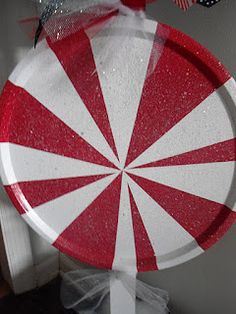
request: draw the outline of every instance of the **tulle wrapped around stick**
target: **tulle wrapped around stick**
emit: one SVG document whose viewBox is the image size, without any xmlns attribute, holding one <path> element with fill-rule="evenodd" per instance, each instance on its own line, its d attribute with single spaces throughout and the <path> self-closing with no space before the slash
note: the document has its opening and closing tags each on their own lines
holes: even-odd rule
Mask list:
<svg viewBox="0 0 236 314">
<path fill-rule="evenodd" d="M 101 314 L 110 313 L 109 308 L 110 310 L 110 287 L 115 280 L 120 280 L 125 288 L 133 299 L 136 300 L 136 314 L 154 313 L 159 314 L 165 314 L 169 313 L 167 305 L 169 300 L 169 297 L 167 292 L 161 289 L 149 285 L 125 273 L 112 271 L 113 272 L 99 272 L 96 270 L 89 269 L 89 270 L 80 269 L 80 270 L 73 271 L 63 274 L 63 279 L 61 289 L 61 299 L 65 308 L 72 309 L 77 313 L 90 314 Z"/>
<path fill-rule="evenodd" d="M 53 42 L 65 40 L 69 37 L 76 33 L 82 32 L 86 32 L 86 36 L 91 40 L 94 36 L 106 36 L 106 40 L 100 48 L 99 57 L 98 56 L 99 63 L 104 65 L 104 72 L 108 69 L 115 59 L 119 58 L 120 52 L 126 48 L 128 42 L 134 38 L 146 39 L 147 41 L 152 40 L 156 48 L 152 50 L 150 58 L 150 64 L 147 70 L 147 77 L 151 74 L 157 65 L 163 49 L 165 42 L 168 37 L 168 31 L 159 25 L 159 31 L 153 39 L 153 34 L 149 33 L 145 27 L 145 23 L 146 15 L 143 9 L 144 0 L 137 1 L 131 0 L 123 2 L 128 2 L 130 6 L 124 5 L 122 1 L 112 0 L 67 0 L 61 1 L 57 0 L 53 1 L 31 0 L 36 3 L 38 10 L 39 17 L 34 17 L 23 20 L 19 22 L 32 39 L 35 35 L 35 45 L 44 38 L 49 38 Z M 135 8 L 132 7 L 132 2 L 140 4 Z M 139 61 L 142 62 L 142 57 Z"/>
</svg>

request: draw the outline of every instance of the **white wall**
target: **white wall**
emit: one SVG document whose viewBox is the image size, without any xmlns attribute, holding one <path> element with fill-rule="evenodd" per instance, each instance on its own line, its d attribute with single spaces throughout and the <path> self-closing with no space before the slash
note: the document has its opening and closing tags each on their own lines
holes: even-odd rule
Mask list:
<svg viewBox="0 0 236 314">
<path fill-rule="evenodd" d="M 175 314 L 236 314 L 236 224 L 222 240 L 207 252 L 201 256 L 187 263 L 171 269 L 167 270 L 140 275 L 140 278 L 154 285 L 159 286 L 169 291 L 171 296 L 173 312 Z M 148 10 L 148 14 L 156 18 L 158 21 L 166 23 L 181 30 L 190 35 L 201 43 L 214 53 L 225 65 L 230 71 L 235 78 L 236 76 L 236 42 L 235 38 L 236 28 L 236 0 L 223 0 L 217 5 L 211 9 L 206 9 L 197 5 L 186 13 L 184 13 L 172 4 L 172 0 L 158 0 L 153 4 L 149 5 Z M 17 61 L 19 53 L 32 44 L 25 34 L 21 32 L 16 23 L 18 19 L 32 15 L 34 11 L 31 0 L 0 0 L 0 89 Z"/>
<path fill-rule="evenodd" d="M 18 62 L 19 54 L 23 49 L 31 46 L 32 45 L 28 37 L 24 34 L 19 26 L 19 20 L 28 17 L 35 15 L 34 2 L 31 0 L 0 0 L 0 89 L 15 65 Z"/>
</svg>

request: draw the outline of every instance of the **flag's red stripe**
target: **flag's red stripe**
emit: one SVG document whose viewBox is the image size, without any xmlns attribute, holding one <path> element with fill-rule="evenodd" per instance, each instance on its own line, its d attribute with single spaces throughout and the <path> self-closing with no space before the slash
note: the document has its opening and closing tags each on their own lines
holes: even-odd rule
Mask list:
<svg viewBox="0 0 236 314">
<path fill-rule="evenodd" d="M 110 162 L 97 151 L 51 112 L 47 109 L 33 97 L 23 89 L 14 85 L 8 81 L 1 96 L 0 113 L 0 126 L 1 130 L 0 135 L 0 142 L 9 142 L 49 152 L 94 163 L 104 165 L 102 166 L 114 167 L 114 165 Z"/>
<path fill-rule="evenodd" d="M 166 39 L 162 54 L 152 74 L 147 77 L 144 86 L 136 121 L 126 162 L 126 166 L 188 114 L 214 91 L 228 80 L 230 76 L 219 62 L 207 51 L 197 43 L 185 35 L 166 26 L 160 25 L 157 31 L 157 38 L 154 43 L 153 52 L 160 50 L 163 44 L 161 39 Z M 169 32 L 168 38 L 165 36 Z"/>
<path fill-rule="evenodd" d="M 105 268 L 111 269 L 113 263 L 115 252 L 115 246 L 117 230 L 120 197 L 121 181 L 121 176 L 119 176 L 98 196 L 96 200 L 92 202 L 90 206 L 86 209 L 83 212 L 59 237 L 54 244 L 55 247 L 83 262 Z"/>
<path fill-rule="evenodd" d="M 138 272 L 151 271 L 156 270 L 158 269 L 157 264 L 157 259 L 149 238 L 138 209 L 133 196 L 131 190 L 129 189 L 130 200 L 132 215 L 135 242 L 137 261 L 137 268 Z M 157 227 L 158 229 L 158 224 Z"/>
<path fill-rule="evenodd" d="M 196 3 L 196 0 L 173 0 L 181 9 L 186 10 L 194 4 Z"/>
<path fill-rule="evenodd" d="M 97 125 L 110 145 L 117 157 L 117 153 L 112 133 L 109 122 L 104 100 L 96 67 L 90 42 L 84 30 L 80 30 L 72 34 L 61 40 L 53 42 L 48 38 L 47 40 L 50 47 L 53 50 L 68 76 L 84 103 Z"/>
<path fill-rule="evenodd" d="M 181 3 L 182 1 L 182 6 L 184 10 L 187 10 L 188 6 L 186 2 L 188 1 L 186 0 L 182 0 Z"/>
<path fill-rule="evenodd" d="M 236 161 L 236 138 L 218 143 L 188 152 L 160 160 L 143 165 L 139 166 L 138 168 L 154 167 L 171 166 L 180 165 L 197 164 L 208 163 L 221 162 Z"/>
<path fill-rule="evenodd" d="M 25 198 L 32 208 L 33 208 L 68 193 L 101 179 L 108 175 L 95 175 L 97 176 L 81 177 L 69 178 L 46 180 L 42 180 L 26 182 L 19 182 L 5 187 L 6 191 L 13 202 L 15 206 L 21 214 L 25 213 L 27 210 L 25 206 Z M 21 199 L 23 195 L 24 199 Z"/>
<path fill-rule="evenodd" d="M 137 176 L 131 175 L 132 179 L 138 184 L 170 215 L 190 234 L 193 236 L 201 247 L 206 250 L 219 240 L 235 221 L 236 219 L 236 213 L 234 212 L 226 206 L 200 197 L 175 189 L 171 187 L 148 180 Z"/>
</svg>

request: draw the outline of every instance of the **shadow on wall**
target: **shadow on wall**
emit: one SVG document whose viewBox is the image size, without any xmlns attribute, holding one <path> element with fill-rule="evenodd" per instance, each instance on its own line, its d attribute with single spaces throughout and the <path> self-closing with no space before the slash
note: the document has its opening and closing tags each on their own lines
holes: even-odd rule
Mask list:
<svg viewBox="0 0 236 314">
<path fill-rule="evenodd" d="M 209 9 L 206 8 L 197 4 L 192 7 L 186 12 L 178 8 L 173 2 L 173 0 L 156 0 L 147 7 L 147 15 L 162 23 L 168 24 L 173 27 L 184 32 L 199 42 L 207 48 L 221 60 L 235 78 L 236 76 L 236 63 L 235 59 L 236 53 L 235 35 L 236 27 L 236 21 L 235 17 L 236 11 L 236 0 L 222 0 L 216 5 Z"/>
<path fill-rule="evenodd" d="M 33 45 L 31 40 L 23 32 L 18 24 L 18 21 L 25 18 L 31 17 L 36 15 L 36 11 L 35 6 L 33 1 L 29 0 L 1 0 L 0 21 L 0 92 L 5 83 L 5 82 L 15 66 L 24 55 L 26 51 Z"/>
</svg>

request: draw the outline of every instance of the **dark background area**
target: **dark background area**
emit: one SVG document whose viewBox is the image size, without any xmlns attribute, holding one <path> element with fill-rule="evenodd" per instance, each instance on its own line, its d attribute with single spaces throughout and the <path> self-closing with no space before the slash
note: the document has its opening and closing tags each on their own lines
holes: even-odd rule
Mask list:
<svg viewBox="0 0 236 314">
<path fill-rule="evenodd" d="M 76 313 L 72 310 L 67 310 L 62 307 L 60 300 L 60 284 L 61 280 L 58 276 L 58 278 L 54 280 L 45 286 L 39 289 L 36 289 L 30 292 L 17 296 L 11 293 L 0 300 L 0 313 L 3 314 L 63 314 L 65 313 L 68 314 Z"/>
</svg>

